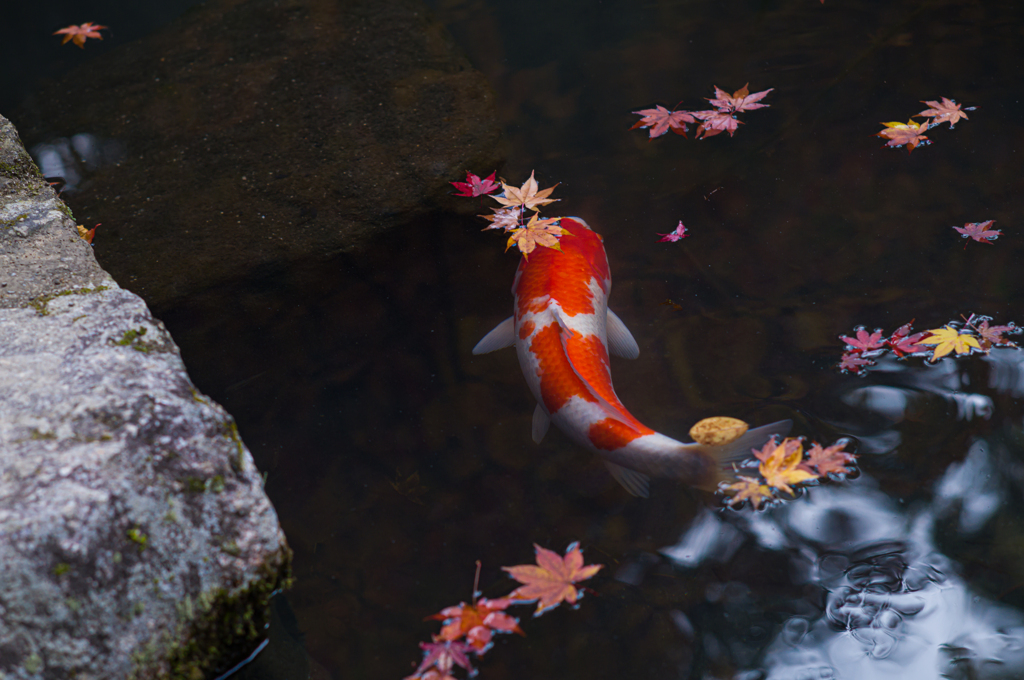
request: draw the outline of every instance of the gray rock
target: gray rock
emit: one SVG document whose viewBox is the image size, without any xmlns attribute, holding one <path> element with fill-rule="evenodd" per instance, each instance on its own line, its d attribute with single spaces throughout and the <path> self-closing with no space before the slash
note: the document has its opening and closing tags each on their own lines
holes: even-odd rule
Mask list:
<svg viewBox="0 0 1024 680">
<path fill-rule="evenodd" d="M 466 170 L 489 174 L 501 162 L 501 132 L 491 85 L 469 62 L 420 0 L 248 0 L 214 1 L 190 11 L 159 32 L 97 58 L 43 88 L 12 117 L 47 174 L 61 174 L 71 182 L 67 199 L 81 219 L 102 224 L 96 237 L 96 257 L 115 278 L 158 310 L 190 293 L 306 259 L 320 259 L 358 248 L 374 235 L 407 225 L 437 206 L 460 209 L 448 181 L 464 179 Z M 479 203 L 461 200 L 464 210 L 479 213 Z"/>
<path fill-rule="evenodd" d="M 226 668 L 252 650 L 264 633 L 267 597 L 289 579 L 290 553 L 251 457 L 228 414 L 193 388 L 172 339 L 139 297 L 120 288 L 98 265 L 63 206 L 35 169 L 10 122 L 0 116 L 0 563 L 0 678 L 201 678 Z"/>
</svg>

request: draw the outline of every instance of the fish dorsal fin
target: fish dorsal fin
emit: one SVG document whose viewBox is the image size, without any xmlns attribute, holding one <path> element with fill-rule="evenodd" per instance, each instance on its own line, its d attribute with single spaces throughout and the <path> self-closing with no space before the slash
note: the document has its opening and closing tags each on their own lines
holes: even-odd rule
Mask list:
<svg viewBox="0 0 1024 680">
<path fill-rule="evenodd" d="M 648 475 L 629 469 L 608 461 L 604 461 L 613 478 L 617 481 L 631 494 L 638 497 L 649 498 L 649 489 L 650 479 Z"/>
<path fill-rule="evenodd" d="M 550 424 L 550 418 L 543 406 L 538 402 L 533 415 L 532 426 L 532 439 L 537 444 L 541 443 L 549 428 Z"/>
<path fill-rule="evenodd" d="M 514 317 L 509 317 L 499 324 L 481 339 L 473 349 L 472 354 L 477 355 L 488 353 L 514 345 L 515 340 Z"/>
<path fill-rule="evenodd" d="M 637 343 L 628 329 L 622 321 L 610 308 L 607 312 L 607 334 L 610 353 L 617 356 L 628 359 L 636 359 L 639 355 L 639 349 Z"/>
</svg>

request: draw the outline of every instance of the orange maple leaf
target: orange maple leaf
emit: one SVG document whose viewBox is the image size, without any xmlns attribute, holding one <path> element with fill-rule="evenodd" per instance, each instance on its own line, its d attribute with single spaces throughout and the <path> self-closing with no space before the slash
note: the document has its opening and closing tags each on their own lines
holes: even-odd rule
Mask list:
<svg viewBox="0 0 1024 680">
<path fill-rule="evenodd" d="M 812 479 L 818 476 L 800 468 L 803 458 L 803 447 L 800 439 L 787 438 L 780 444 L 776 444 L 774 440 L 770 440 L 760 451 L 755 451 L 755 456 L 760 460 L 759 471 L 769 486 L 793 494 L 790 484 L 797 484 Z"/>
<path fill-rule="evenodd" d="M 961 119 L 967 120 L 968 118 L 961 105 L 950 99 L 942 97 L 941 102 L 929 100 L 921 102 L 931 107 L 915 115 L 919 116 L 932 118 L 931 126 L 937 125 L 943 122 L 949 122 L 951 128 Z M 972 110 L 976 107 L 970 107 L 965 110 Z"/>
<path fill-rule="evenodd" d="M 895 147 L 906 145 L 909 153 L 917 146 L 930 144 L 929 140 L 923 133 L 929 129 L 929 123 L 925 122 L 920 123 L 910 120 L 906 124 L 898 122 L 881 123 L 887 127 L 875 135 L 887 139 L 886 146 Z"/>
<path fill-rule="evenodd" d="M 561 251 L 558 237 L 571 233 L 559 226 L 559 218 L 538 219 L 538 214 L 535 212 L 526 226 L 512 231 L 507 243 L 506 252 L 514 243 L 519 248 L 525 258 L 539 245 Z"/>
<path fill-rule="evenodd" d="M 576 541 L 567 547 L 564 559 L 552 551 L 535 544 L 536 565 L 521 565 L 509 567 L 501 567 L 513 578 L 523 584 L 509 595 L 509 599 L 516 601 L 528 601 L 539 600 L 534 616 L 538 616 L 564 601 L 575 605 L 581 594 L 574 584 L 592 577 L 604 566 L 599 564 L 583 566 L 583 557 Z"/>
<path fill-rule="evenodd" d="M 731 497 L 725 502 L 731 506 L 750 500 L 754 509 L 759 509 L 762 504 L 773 497 L 772 489 L 768 486 L 760 483 L 760 481 L 750 477 L 738 476 L 739 481 L 728 485 L 723 483 L 720 487 L 721 493 L 730 492 Z"/>
<path fill-rule="evenodd" d="M 491 195 L 492 198 L 507 207 L 519 207 L 536 210 L 541 206 L 560 200 L 547 198 L 559 184 L 538 192 L 539 186 L 534 177 L 534 172 L 531 172 L 530 178 L 518 189 L 502 182 L 503 195 Z"/>
<path fill-rule="evenodd" d="M 503 611 L 513 602 L 508 597 L 492 600 L 482 598 L 473 604 L 462 603 L 458 606 L 445 608 L 441 612 L 426 618 L 444 621 L 444 625 L 440 633 L 435 637 L 435 641 L 454 641 L 466 636 L 468 644 L 480 653 L 491 645 L 492 631 L 507 632 L 515 632 L 521 635 L 526 635 L 518 625 L 518 620 Z"/>
<path fill-rule="evenodd" d="M 92 38 L 103 40 L 99 30 L 108 30 L 107 26 L 96 25 L 91 22 L 86 22 L 80 25 L 71 25 L 56 31 L 53 35 L 64 34 L 62 45 L 70 41 L 84 50 L 85 39 Z"/>
</svg>

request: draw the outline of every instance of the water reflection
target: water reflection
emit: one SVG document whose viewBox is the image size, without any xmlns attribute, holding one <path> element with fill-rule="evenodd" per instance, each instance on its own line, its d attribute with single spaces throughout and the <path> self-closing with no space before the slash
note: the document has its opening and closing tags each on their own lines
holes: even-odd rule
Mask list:
<svg viewBox="0 0 1024 680">
<path fill-rule="evenodd" d="M 30 153 L 45 177 L 62 177 L 65 181 L 64 191 L 71 193 L 79 189 L 84 178 L 104 165 L 115 164 L 124 158 L 125 151 L 121 143 L 111 139 L 103 139 L 88 133 L 78 133 L 69 138 L 63 137 L 33 146 Z"/>
</svg>

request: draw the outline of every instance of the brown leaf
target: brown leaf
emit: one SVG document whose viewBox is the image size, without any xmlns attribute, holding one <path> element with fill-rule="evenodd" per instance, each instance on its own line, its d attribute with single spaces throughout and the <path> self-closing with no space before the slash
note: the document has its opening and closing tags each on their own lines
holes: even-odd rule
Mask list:
<svg viewBox="0 0 1024 680">
<path fill-rule="evenodd" d="M 846 445 L 846 441 L 824 448 L 815 442 L 808 452 L 808 459 L 799 466 L 806 471 L 815 473 L 815 476 L 822 477 L 832 474 L 849 474 L 852 470 L 846 466 L 856 460 L 856 455 L 842 451 Z"/>
<path fill-rule="evenodd" d="M 916 146 L 930 144 L 929 140 L 923 133 L 930 128 L 928 123 L 917 123 L 911 120 L 907 124 L 896 122 L 882 123 L 887 127 L 875 135 L 887 139 L 886 146 L 895 147 L 907 145 L 909 154 Z"/>
<path fill-rule="evenodd" d="M 534 172 L 531 172 L 530 178 L 518 189 L 502 182 L 503 196 L 492 195 L 492 198 L 507 207 L 521 207 L 537 211 L 541 206 L 560 200 L 547 198 L 558 185 L 557 184 L 542 191 L 538 191 L 539 186 L 534 177 Z"/>
<path fill-rule="evenodd" d="M 523 584 L 509 595 L 510 600 L 527 601 L 539 600 L 534 616 L 538 616 L 564 601 L 575 605 L 580 594 L 574 584 L 593 577 L 603 566 L 598 564 L 583 566 L 583 556 L 576 542 L 567 547 L 564 559 L 552 551 L 535 544 L 537 564 L 501 567 L 516 580 Z"/>
<path fill-rule="evenodd" d="M 538 214 L 534 213 L 526 227 L 512 230 L 511 235 L 508 240 L 506 250 L 515 243 L 526 258 L 538 245 L 561 251 L 558 237 L 571 233 L 559 226 L 559 218 L 538 219 Z"/>
</svg>

